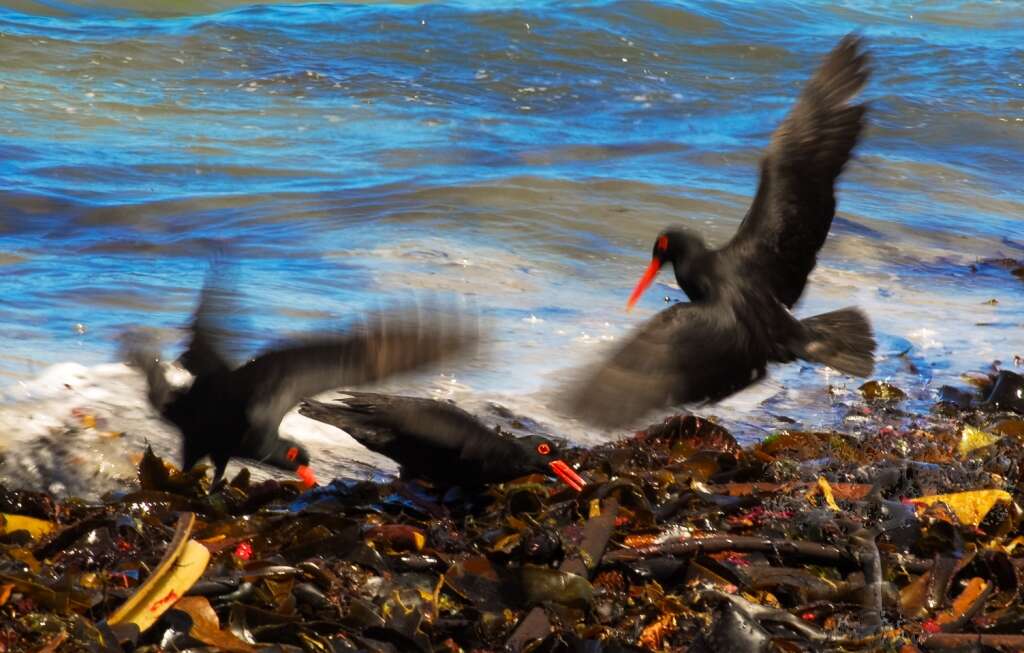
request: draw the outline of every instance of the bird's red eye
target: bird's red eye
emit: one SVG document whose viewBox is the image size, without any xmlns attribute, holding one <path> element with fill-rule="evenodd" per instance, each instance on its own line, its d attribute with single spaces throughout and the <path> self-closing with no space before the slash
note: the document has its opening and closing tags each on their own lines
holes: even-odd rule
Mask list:
<svg viewBox="0 0 1024 653">
<path fill-rule="evenodd" d="M 536 448 L 537 452 L 543 455 L 548 455 L 551 451 L 551 447 L 546 443 L 541 443 Z"/>
<path fill-rule="evenodd" d="M 656 242 L 656 248 L 660 251 L 666 251 L 668 246 L 668 237 L 663 235 L 658 238 Z"/>
<path fill-rule="evenodd" d="M 292 447 L 287 450 L 286 454 L 286 458 L 290 461 L 294 462 L 297 459 L 299 452 L 298 448 Z"/>
</svg>

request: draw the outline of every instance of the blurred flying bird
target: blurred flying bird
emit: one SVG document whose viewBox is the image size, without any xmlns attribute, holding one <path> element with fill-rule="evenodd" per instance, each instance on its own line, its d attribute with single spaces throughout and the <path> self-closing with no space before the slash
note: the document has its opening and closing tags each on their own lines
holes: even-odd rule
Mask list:
<svg viewBox="0 0 1024 653">
<path fill-rule="evenodd" d="M 208 454 L 215 465 L 215 484 L 223 475 L 230 458 L 249 459 L 298 474 L 308 487 L 315 483 L 308 453 L 302 445 L 278 435 L 278 426 L 286 413 L 303 399 L 334 388 L 372 382 L 473 353 L 479 342 L 479 324 L 464 314 L 428 305 L 401 308 L 368 316 L 343 332 L 308 335 L 279 345 L 236 367 L 225 356 L 223 317 L 231 313 L 230 292 L 224 287 L 221 265 L 215 264 L 210 270 L 191 324 L 191 339 L 179 362 L 195 379 L 184 389 L 172 387 L 165 376 L 158 352 L 129 333 L 122 343 L 125 359 L 141 369 L 147 378 L 149 403 L 180 431 L 184 445 L 183 466 L 188 470 Z"/>
</svg>

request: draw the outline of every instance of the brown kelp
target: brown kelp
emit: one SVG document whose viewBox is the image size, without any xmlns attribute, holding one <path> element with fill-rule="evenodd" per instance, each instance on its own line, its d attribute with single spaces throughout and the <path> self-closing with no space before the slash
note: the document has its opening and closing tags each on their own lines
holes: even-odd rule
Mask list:
<svg viewBox="0 0 1024 653">
<path fill-rule="evenodd" d="M 0 494 L 0 651 L 220 650 L 225 651 L 587 651 L 812 651 L 1019 650 L 1024 647 L 1024 530 L 1021 507 L 1024 418 L 1012 402 L 1013 375 L 974 375 L 971 387 L 943 390 L 929 412 L 908 412 L 903 391 L 881 383 L 867 384 L 847 409 L 856 420 L 856 433 L 783 430 L 745 448 L 715 421 L 692 414 L 677 414 L 618 442 L 565 452 L 565 458 L 589 483 L 578 493 L 540 474 L 489 486 L 481 493 L 438 492 L 420 483 L 339 480 L 304 492 L 298 482 L 270 480 L 254 484 L 245 470 L 212 491 L 202 468 L 183 473 L 147 450 L 138 465 L 138 485 L 95 504 L 3 487 Z"/>
</svg>

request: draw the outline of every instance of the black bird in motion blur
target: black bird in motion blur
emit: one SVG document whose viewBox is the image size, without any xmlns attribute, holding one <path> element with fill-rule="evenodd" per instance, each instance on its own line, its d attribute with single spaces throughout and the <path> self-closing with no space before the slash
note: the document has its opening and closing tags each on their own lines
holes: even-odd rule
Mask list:
<svg viewBox="0 0 1024 653">
<path fill-rule="evenodd" d="M 298 474 L 308 487 L 315 483 L 307 451 L 296 442 L 280 437 L 277 430 L 284 415 L 304 398 L 335 388 L 372 382 L 471 353 L 479 342 L 479 324 L 464 314 L 434 306 L 414 306 L 371 315 L 343 332 L 312 335 L 286 342 L 259 355 L 237 368 L 225 358 L 223 317 L 232 312 L 229 291 L 224 288 L 221 264 L 215 264 L 210 271 L 191 325 L 191 341 L 179 361 L 195 380 L 185 389 L 173 388 L 164 374 L 159 353 L 134 334 L 127 334 L 123 342 L 125 359 L 145 371 L 149 401 L 162 416 L 180 430 L 184 445 L 183 466 L 188 470 L 208 454 L 215 465 L 215 483 L 221 479 L 230 458 L 245 458 Z"/>
<path fill-rule="evenodd" d="M 582 383 L 570 389 L 566 409 L 585 421 L 609 427 L 625 425 L 651 410 L 673 404 L 720 400 L 764 378 L 768 362 L 784 363 L 799 359 L 825 364 L 850 375 L 867 376 L 873 371 L 875 343 L 868 318 L 855 307 L 798 320 L 789 311 L 798 301 L 829 232 L 836 208 L 834 186 L 859 138 L 865 122 L 866 105 L 849 103 L 869 79 L 868 58 L 861 38 L 849 34 L 831 51 L 804 89 L 796 105 L 775 132 L 760 165 L 760 180 L 754 200 L 734 237 L 722 249 L 710 249 L 699 235 L 680 228 L 670 228 L 656 236 L 652 261 L 626 305 L 631 308 L 667 262 L 672 264 L 679 285 L 691 301 L 666 309 L 635 330 L 626 342 Z"/>
<path fill-rule="evenodd" d="M 479 419 L 451 403 L 438 400 L 347 391 L 334 404 L 307 399 L 299 407 L 300 414 L 344 430 L 364 446 L 397 462 L 403 479 L 424 479 L 442 487 L 476 487 L 510 480 L 534 473 L 553 475 L 575 490 L 580 491 L 586 482 L 558 456 L 555 442 L 539 436 L 513 437 L 500 434 L 489 428 Z"/>
</svg>

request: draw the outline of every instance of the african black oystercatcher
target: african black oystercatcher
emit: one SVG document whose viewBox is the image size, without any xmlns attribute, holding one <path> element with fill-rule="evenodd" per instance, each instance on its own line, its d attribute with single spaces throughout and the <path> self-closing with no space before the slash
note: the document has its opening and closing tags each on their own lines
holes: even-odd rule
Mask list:
<svg viewBox="0 0 1024 653">
<path fill-rule="evenodd" d="M 857 142 L 865 121 L 866 106 L 848 104 L 869 79 L 868 61 L 861 38 L 849 34 L 833 49 L 806 87 L 794 108 L 773 134 L 772 141 L 760 165 L 760 180 L 754 200 L 734 237 L 722 249 L 710 250 L 700 236 L 681 228 L 669 228 L 656 237 L 652 260 L 626 305 L 632 307 L 666 262 L 672 263 L 678 283 L 691 301 L 666 309 L 635 330 L 625 344 L 583 382 L 570 390 L 566 410 L 583 420 L 609 427 L 625 425 L 651 410 L 674 404 L 720 400 L 765 377 L 767 363 L 801 359 L 824 364 L 850 375 L 867 376 L 873 371 L 875 343 L 868 318 L 855 307 L 798 320 L 789 311 L 800 297 L 835 215 L 834 185 Z"/>
<path fill-rule="evenodd" d="M 308 487 L 315 483 L 307 451 L 297 443 L 279 436 L 278 427 L 285 414 L 303 398 L 341 386 L 371 382 L 471 352 L 480 339 L 476 323 L 455 312 L 434 311 L 428 307 L 399 309 L 371 316 L 345 332 L 322 334 L 287 342 L 235 368 L 225 357 L 221 319 L 227 311 L 228 294 L 218 283 L 215 265 L 207 279 L 191 326 L 192 338 L 179 362 L 195 377 L 189 388 L 179 389 L 171 387 L 159 362 L 159 354 L 144 346 L 138 338 L 125 337 L 125 359 L 142 369 L 147 376 L 149 401 L 164 418 L 180 430 L 184 444 L 184 469 L 188 469 L 209 454 L 215 466 L 215 483 L 222 477 L 230 458 L 245 458 L 299 474 Z"/>
<path fill-rule="evenodd" d="M 423 479 L 445 487 L 459 486 L 474 487 L 511 480 L 533 473 L 553 475 L 578 492 L 586 482 L 557 455 L 555 444 L 548 439 L 536 436 L 512 437 L 497 433 L 471 414 L 449 402 L 430 399 L 347 391 L 334 403 L 306 400 L 300 405 L 299 413 L 343 430 L 366 447 L 399 463 L 403 479 Z"/>
</svg>

